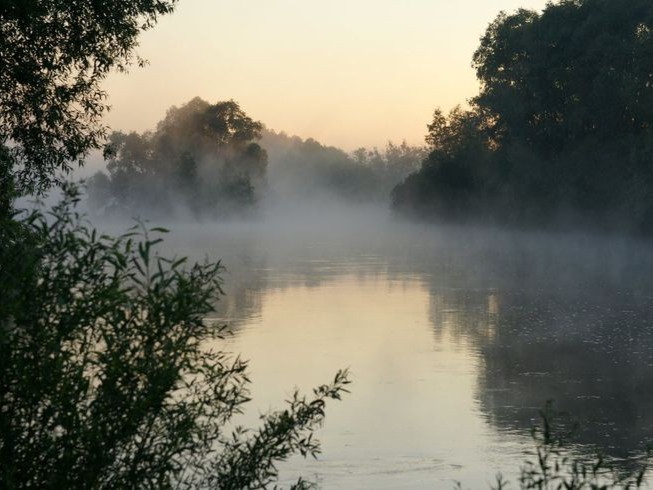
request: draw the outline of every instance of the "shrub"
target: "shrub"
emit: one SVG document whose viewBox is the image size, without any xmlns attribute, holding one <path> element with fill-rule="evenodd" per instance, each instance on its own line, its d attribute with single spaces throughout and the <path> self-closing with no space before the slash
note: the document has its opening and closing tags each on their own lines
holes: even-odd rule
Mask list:
<svg viewBox="0 0 653 490">
<path fill-rule="evenodd" d="M 155 250 L 166 230 L 138 225 L 116 238 L 98 233 L 74 208 L 80 197 L 75 186 L 66 186 L 63 200 L 48 213 L 38 209 L 2 226 L 1 263 L 3 298 L 0 308 L 0 488 L 211 488 L 228 489 L 265 488 L 277 479 L 276 463 L 296 453 L 316 456 L 320 447 L 312 432 L 323 421 L 326 399 L 339 399 L 348 383 L 346 370 L 337 373 L 332 383 L 316 388 L 310 400 L 295 393 L 285 409 L 265 416 L 258 431 L 232 426 L 232 417 L 241 412 L 248 398 L 247 362 L 213 348 L 225 330 L 204 320 L 221 292 L 221 263 L 187 264 L 185 260 L 160 257 Z M 294 488 L 304 488 L 308 485 L 300 478 Z"/>
</svg>

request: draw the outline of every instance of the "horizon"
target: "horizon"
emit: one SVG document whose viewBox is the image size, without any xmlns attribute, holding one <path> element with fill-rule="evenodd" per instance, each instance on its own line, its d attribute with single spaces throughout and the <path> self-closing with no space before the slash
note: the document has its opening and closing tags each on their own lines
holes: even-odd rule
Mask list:
<svg viewBox="0 0 653 490">
<path fill-rule="evenodd" d="M 351 151 L 361 147 L 384 147 L 388 141 L 423 146 L 426 128 L 436 107 L 447 111 L 474 96 L 479 86 L 470 60 L 485 30 L 501 11 L 512 12 L 519 8 L 543 10 L 546 0 L 473 0 L 451 4 L 443 1 L 415 0 L 399 5 L 391 0 L 360 0 L 353 4 L 342 0 L 326 5 L 285 0 L 271 4 L 262 0 L 252 0 L 246 4 L 215 5 L 207 0 L 191 2 L 179 2 L 174 15 L 161 17 L 156 27 L 141 36 L 138 54 L 149 62 L 144 68 L 133 67 L 128 74 L 112 73 L 103 85 L 112 109 L 104 119 L 112 130 L 127 132 L 153 130 L 171 106 L 181 106 L 196 96 L 211 102 L 234 99 L 252 119 L 260 121 L 269 129 Z"/>
</svg>

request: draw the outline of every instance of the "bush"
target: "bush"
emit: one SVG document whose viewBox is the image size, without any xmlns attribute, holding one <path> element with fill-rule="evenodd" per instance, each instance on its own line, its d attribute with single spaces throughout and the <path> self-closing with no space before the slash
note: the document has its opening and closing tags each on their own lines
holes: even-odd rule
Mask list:
<svg viewBox="0 0 653 490">
<path fill-rule="evenodd" d="M 221 263 L 187 265 L 184 259 L 166 259 L 155 252 L 164 229 L 148 229 L 141 223 L 117 238 L 97 233 L 74 209 L 80 195 L 76 187 L 66 186 L 63 200 L 47 214 L 39 209 L 2 224 L 1 267 L 3 298 L 0 308 L 0 488 L 210 488 L 229 489 L 264 488 L 277 479 L 276 463 L 296 453 L 316 456 L 320 445 L 311 435 L 323 419 L 326 399 L 339 399 L 349 381 L 345 370 L 337 373 L 332 383 L 316 388 L 310 400 L 295 393 L 286 409 L 267 415 L 257 431 L 226 427 L 248 400 L 246 361 L 212 348 L 225 329 L 203 321 L 221 292 Z M 294 489 L 308 486 L 300 477 Z"/>
</svg>

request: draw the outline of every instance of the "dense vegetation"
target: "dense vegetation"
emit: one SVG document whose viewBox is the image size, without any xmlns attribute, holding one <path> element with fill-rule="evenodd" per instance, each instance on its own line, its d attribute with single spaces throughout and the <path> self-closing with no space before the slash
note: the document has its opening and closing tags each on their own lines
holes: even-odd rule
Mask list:
<svg viewBox="0 0 653 490">
<path fill-rule="evenodd" d="M 108 173 L 98 172 L 88 180 L 90 205 L 100 215 L 123 215 L 144 214 L 151 217 L 219 218 L 249 216 L 271 203 L 280 204 L 321 198 L 342 200 L 347 203 L 386 202 L 392 188 L 418 167 L 425 154 L 424 148 L 389 142 L 383 150 L 361 148 L 350 154 L 340 149 L 323 145 L 311 138 L 305 140 L 269 130 L 247 116 L 234 101 L 210 104 L 197 97 L 180 108 L 172 107 L 154 132 L 122 134 L 113 132 L 105 156 Z"/>
<path fill-rule="evenodd" d="M 35 488 L 267 488 L 277 480 L 276 464 L 294 454 L 315 455 L 320 448 L 312 433 L 323 419 L 326 400 L 340 397 L 348 383 L 345 372 L 338 372 L 332 383 L 316 388 L 310 401 L 295 392 L 285 409 L 262 416 L 260 429 L 249 431 L 231 420 L 249 399 L 246 363 L 219 350 L 223 327 L 205 321 L 221 291 L 221 263 L 186 264 L 184 259 L 159 257 L 155 249 L 161 238 L 153 238 L 144 225 L 116 238 L 100 234 L 74 209 L 80 197 L 76 187 L 62 184 L 63 201 L 50 210 L 17 211 L 15 198 L 52 188 L 77 160 L 102 147 L 105 131 L 100 118 L 107 107 L 100 83 L 112 69 L 124 70 L 133 59 L 138 34 L 174 8 L 175 0 L 113 0 L 104 2 L 11 0 L 0 3 L 0 292 L 0 487 L 4 489 Z M 210 106 L 195 99 L 196 110 L 172 110 L 153 136 L 113 135 L 114 151 L 108 150 L 113 176 L 137 186 L 163 151 L 182 162 L 181 171 L 158 174 L 162 186 L 177 178 L 179 187 L 205 177 L 210 185 L 240 188 L 238 166 L 248 168 L 247 178 L 263 176 L 265 155 L 251 140 L 261 128 L 230 102 Z M 219 151 L 220 166 L 204 175 L 201 159 L 207 156 L 208 148 Z M 194 124 L 213 130 L 211 138 L 187 129 Z M 300 478 L 292 488 L 304 488 L 308 485 Z"/>
<path fill-rule="evenodd" d="M 627 9 L 620 0 L 566 0 L 548 4 L 542 13 L 521 9 L 511 15 L 501 13 L 487 29 L 472 60 L 482 88 L 467 110 L 456 108 L 447 116 L 436 110 L 427 138 L 432 150 L 420 169 L 393 190 L 393 208 L 408 214 L 445 221 L 468 221 L 537 226 L 558 225 L 595 227 L 650 233 L 653 229 L 653 62 L 653 4 L 644 0 L 629 1 Z"/>
</svg>

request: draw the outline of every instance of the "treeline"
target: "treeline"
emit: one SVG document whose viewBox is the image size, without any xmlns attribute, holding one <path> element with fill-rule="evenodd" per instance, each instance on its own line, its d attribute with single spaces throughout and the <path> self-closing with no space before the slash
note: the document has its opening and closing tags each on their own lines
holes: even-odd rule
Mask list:
<svg viewBox="0 0 653 490">
<path fill-rule="evenodd" d="M 425 148 L 390 143 L 382 150 L 361 148 L 350 154 L 340 149 L 323 145 L 312 139 L 304 139 L 265 129 L 262 123 L 253 120 L 233 101 L 209 103 L 198 97 L 180 107 L 172 107 L 154 131 L 142 133 L 112 133 L 105 155 L 107 172 L 98 172 L 88 180 L 89 203 L 95 212 L 107 215 L 130 215 L 145 213 L 151 217 L 172 216 L 205 219 L 248 216 L 260 210 L 270 200 L 292 202 L 298 199 L 333 198 L 351 203 L 380 202 L 385 204 L 393 187 L 418 168 L 426 153 Z"/>
<path fill-rule="evenodd" d="M 502 13 L 489 25 L 472 60 L 482 89 L 466 109 L 456 108 L 447 115 L 436 109 L 427 137 L 431 152 L 418 170 L 392 191 L 393 208 L 404 214 L 443 221 L 495 223 L 523 226 L 579 226 L 647 233 L 653 232 L 653 3 L 647 0 L 631 0 L 626 7 L 621 0 L 564 0 L 550 4 L 540 13 L 522 9 L 510 15 Z"/>
<path fill-rule="evenodd" d="M 269 168 L 269 182 L 271 194 L 278 198 L 295 199 L 314 198 L 319 196 L 341 200 L 351 203 L 372 202 L 387 204 L 392 188 L 417 169 L 427 153 L 425 148 L 409 146 L 404 142 L 396 145 L 390 142 L 382 150 L 359 148 L 350 154 L 336 147 L 322 145 L 312 138 L 304 139 L 264 129 L 261 143 L 268 152 L 270 161 Z"/>
</svg>

